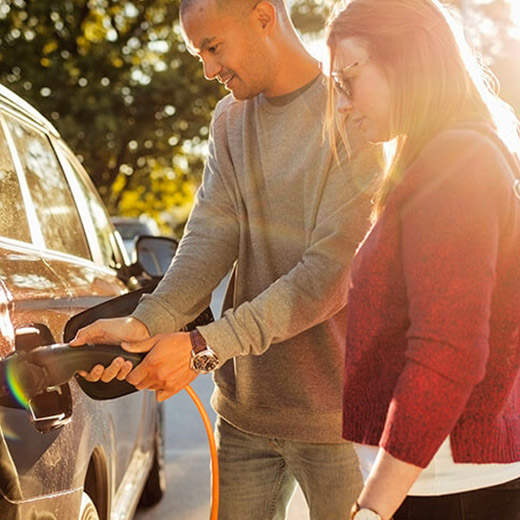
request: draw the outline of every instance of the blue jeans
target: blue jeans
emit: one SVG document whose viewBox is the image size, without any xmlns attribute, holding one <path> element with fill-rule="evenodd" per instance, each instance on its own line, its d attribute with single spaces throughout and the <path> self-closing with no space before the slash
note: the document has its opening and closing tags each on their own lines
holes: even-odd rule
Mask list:
<svg viewBox="0 0 520 520">
<path fill-rule="evenodd" d="M 411 496 L 406 499 L 394 516 L 394 520 L 520 520 L 520 478 L 498 485 L 466 492 L 437 496 Z"/>
<path fill-rule="evenodd" d="M 310 443 L 263 437 L 242 432 L 219 417 L 216 423 L 216 439 L 218 451 L 220 486 L 219 520 L 282 520 L 286 518 L 286 511 L 298 483 L 302 490 L 310 510 L 310 520 L 334 520 L 347 519 L 351 507 L 358 496 L 362 486 L 362 480 L 356 455 L 351 443 L 336 444 Z"/>
</svg>

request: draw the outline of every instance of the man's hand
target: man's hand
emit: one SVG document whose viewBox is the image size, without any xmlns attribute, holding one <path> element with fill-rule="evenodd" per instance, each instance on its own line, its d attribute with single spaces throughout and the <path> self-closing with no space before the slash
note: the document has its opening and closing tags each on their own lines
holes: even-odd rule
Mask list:
<svg viewBox="0 0 520 520">
<path fill-rule="evenodd" d="M 118 345 L 124 342 L 131 345 L 136 342 L 141 342 L 151 337 L 147 328 L 141 321 L 131 317 L 121 317 L 123 318 L 101 319 L 81 329 L 77 332 L 76 336 L 70 343 L 71 346 L 80 346 L 87 343 L 108 344 L 113 344 Z M 78 373 L 88 381 L 95 382 L 100 380 L 104 382 L 109 382 L 115 378 L 123 381 L 133 368 L 131 361 L 126 361 L 121 357 L 117 357 L 112 362 L 109 367 L 105 368 L 101 365 L 96 365 L 88 374 L 85 370 Z"/>
<path fill-rule="evenodd" d="M 190 368 L 191 350 L 192 348 L 189 333 L 180 333 L 159 335 L 138 343 L 122 343 L 123 348 L 131 352 L 149 352 L 142 362 L 125 378 L 139 390 L 147 389 L 155 390 L 157 401 L 163 401 L 182 390 L 199 375 Z"/>
</svg>

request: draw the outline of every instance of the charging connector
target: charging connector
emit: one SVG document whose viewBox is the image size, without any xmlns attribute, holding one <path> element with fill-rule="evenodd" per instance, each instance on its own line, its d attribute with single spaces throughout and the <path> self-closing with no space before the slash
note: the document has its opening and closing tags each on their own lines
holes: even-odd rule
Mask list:
<svg viewBox="0 0 520 520">
<path fill-rule="evenodd" d="M 81 370 L 89 371 L 98 364 L 107 366 L 117 357 L 123 357 L 126 361 L 131 361 L 134 367 L 142 361 L 146 353 L 132 353 L 114 345 L 90 344 L 79 347 L 72 347 L 66 343 L 39 347 L 29 351 L 17 351 L 0 362 L 0 381 L 13 380 L 12 385 L 18 387 L 29 404 L 33 398 L 45 392 L 50 388 L 57 387 L 67 382 Z M 185 389 L 195 404 L 201 416 L 206 430 L 211 456 L 211 503 L 210 520 L 217 520 L 219 499 L 219 479 L 217 449 L 213 431 L 210 420 L 202 403 L 189 384 Z M 1 388 L 0 395 L 11 390 L 4 384 Z"/>
<path fill-rule="evenodd" d="M 117 357 L 123 357 L 126 361 L 131 361 L 134 367 L 141 362 L 146 353 L 131 353 L 115 345 L 89 344 L 79 347 L 72 347 L 66 343 L 39 347 L 28 351 L 18 351 L 6 357 L 1 363 L 1 369 L 4 374 L 11 374 L 12 384 L 18 387 L 28 400 L 43 393 L 50 387 L 57 387 L 69 381 L 80 370 L 90 371 L 95 365 L 100 364 L 107 366 Z"/>
</svg>

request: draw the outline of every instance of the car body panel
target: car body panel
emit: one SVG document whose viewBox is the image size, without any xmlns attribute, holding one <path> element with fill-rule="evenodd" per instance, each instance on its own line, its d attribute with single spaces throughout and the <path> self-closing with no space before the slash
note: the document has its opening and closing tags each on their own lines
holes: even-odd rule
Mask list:
<svg viewBox="0 0 520 520">
<path fill-rule="evenodd" d="M 39 346 L 62 342 L 66 324 L 73 316 L 93 306 L 128 292 L 135 283 L 124 276 L 127 258 L 106 211 L 86 174 L 51 124 L 25 102 L 0 85 L 0 140 L 4 139 L 2 152 L 12 154 L 12 165 L 7 164 L 7 175 L 18 179 L 20 199 L 17 203 L 17 218 L 26 218 L 30 233 L 22 240 L 0 235 L 0 360 L 17 350 L 25 350 Z M 132 517 L 152 463 L 158 408 L 153 392 L 137 392 L 109 401 L 94 400 L 85 394 L 75 378 L 67 383 L 33 399 L 29 405 L 23 398 L 0 404 L 0 519 L 28 519 L 40 513 L 51 514 L 58 519 L 73 520 L 78 517 L 83 491 L 89 485 L 102 519 L 125 520 Z M 41 227 L 47 218 L 34 209 L 32 186 L 27 180 L 30 164 L 37 170 L 37 160 L 44 160 L 46 153 L 48 166 L 59 169 L 51 175 L 60 177 L 60 184 L 49 185 L 48 189 L 67 190 L 67 197 L 56 197 L 61 205 L 54 210 L 65 216 L 79 228 L 68 234 L 67 228 L 60 230 L 59 250 L 53 249 L 51 229 Z M 29 146 L 22 153 L 32 154 L 32 163 L 19 156 L 23 135 L 28 135 L 39 145 Z M 63 247 L 62 240 L 80 240 L 78 256 L 69 254 Z M 16 120 L 28 131 L 15 138 Z M 10 209 L 0 207 L 0 218 Z M 38 171 L 39 183 L 46 171 Z"/>
</svg>

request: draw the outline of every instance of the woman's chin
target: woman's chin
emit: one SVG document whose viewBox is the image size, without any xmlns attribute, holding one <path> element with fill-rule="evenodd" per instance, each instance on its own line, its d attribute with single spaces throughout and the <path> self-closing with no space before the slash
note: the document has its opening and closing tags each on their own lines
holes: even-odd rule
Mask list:
<svg viewBox="0 0 520 520">
<path fill-rule="evenodd" d="M 372 127 L 371 129 L 370 125 L 366 124 L 361 127 L 361 131 L 364 136 L 366 140 L 373 144 L 381 144 L 389 141 L 392 138 L 389 136 L 389 132 L 383 131 L 379 131 Z"/>
</svg>

